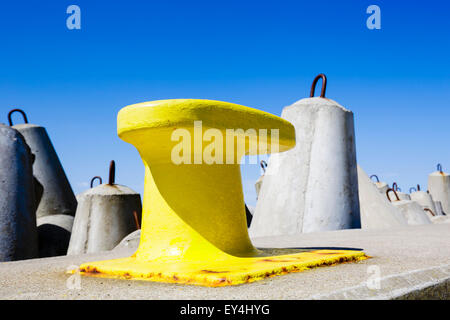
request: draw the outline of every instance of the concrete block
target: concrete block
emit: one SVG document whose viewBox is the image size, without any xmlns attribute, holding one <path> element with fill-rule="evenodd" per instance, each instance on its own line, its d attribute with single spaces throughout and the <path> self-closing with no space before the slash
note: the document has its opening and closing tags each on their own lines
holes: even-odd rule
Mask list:
<svg viewBox="0 0 450 320">
<path fill-rule="evenodd" d="M 374 183 L 380 193 L 384 195 L 387 190 L 389 187 L 387 183 L 385 182 L 380 181 L 377 175 L 371 175 L 370 178 Z M 376 181 L 373 181 L 373 178 L 376 178 Z"/>
<path fill-rule="evenodd" d="M 69 255 L 84 253 L 93 253 L 111 250 L 119 244 L 122 239 L 137 229 L 134 213 L 135 211 L 140 225 L 142 207 L 140 195 L 131 189 L 122 185 L 114 184 L 114 178 L 111 178 L 111 169 L 109 184 L 103 184 L 88 190 L 79 195 L 79 201 L 72 230 L 69 246 L 67 253 Z M 111 168 L 115 165 L 112 161 Z"/>
<path fill-rule="evenodd" d="M 443 211 L 441 202 L 439 201 L 434 201 L 435 206 L 436 210 L 436 215 L 438 216 L 445 215 Z"/>
<path fill-rule="evenodd" d="M 141 229 L 139 229 L 134 231 L 128 235 L 123 239 L 120 242 L 113 250 L 116 251 L 120 251 L 125 250 L 130 251 L 129 255 L 130 255 L 135 252 L 138 248 L 140 241 L 141 233 Z"/>
<path fill-rule="evenodd" d="M 10 261 L 36 258 L 38 255 L 36 219 L 36 205 L 32 166 L 32 156 L 31 151 L 24 138 L 18 131 L 3 124 L 0 124 L 0 261 Z"/>
<path fill-rule="evenodd" d="M 317 231 L 334 230 L 361 227 L 359 206 L 353 113 L 332 100 L 322 97 L 314 97 L 300 100 L 283 109 L 281 117 L 291 122 L 295 126 L 296 146 L 292 149 L 270 157 L 256 207 L 252 223 L 249 230 L 251 236 L 255 237 L 279 235 L 289 235 Z"/>
<path fill-rule="evenodd" d="M 430 194 L 426 192 L 422 191 L 415 191 L 417 192 L 412 192 L 410 195 L 411 200 L 412 200 L 418 203 L 423 209 L 427 209 L 432 211 L 433 215 L 436 216 L 438 215 L 436 207 L 434 202 Z"/>
<path fill-rule="evenodd" d="M 21 112 L 24 116 L 26 123 L 11 126 L 20 132 L 24 137 L 32 152 L 36 158 L 33 167 L 33 171 L 34 175 L 43 188 L 43 194 L 36 213 L 37 218 L 48 215 L 65 214 L 74 216 L 77 204 L 76 199 L 59 159 L 45 128 L 34 124 L 29 124 L 22 110 L 15 109 L 10 112 L 8 116 L 10 121 L 10 125 L 12 125 L 11 114 L 16 111 Z"/>
<path fill-rule="evenodd" d="M 430 174 L 428 178 L 428 189 L 432 196 L 435 201 L 441 201 L 442 209 L 445 214 L 450 214 L 450 175 L 442 171 L 442 166 L 438 163 L 438 170 Z"/>
<path fill-rule="evenodd" d="M 430 224 L 432 223 L 428 216 L 421 206 L 417 202 L 410 200 L 402 200 L 398 197 L 396 192 L 392 189 L 388 189 L 386 193 L 393 206 L 395 206 L 400 211 L 407 221 L 409 225 L 413 225 Z M 389 195 L 392 192 L 394 196 L 393 200 Z"/>
<path fill-rule="evenodd" d="M 401 212 L 394 206 L 390 203 L 385 194 L 384 195 L 379 192 L 379 188 L 369 178 L 360 166 L 357 167 L 358 173 L 359 197 L 360 204 L 361 222 L 362 228 L 367 229 L 381 229 L 404 226 L 408 225 L 408 222 Z"/>
<path fill-rule="evenodd" d="M 392 189 L 395 190 L 397 195 L 400 200 L 411 200 L 410 195 L 403 192 L 401 190 L 398 186 L 396 182 L 394 182 L 392 186 Z M 386 191 L 387 193 L 387 190 Z"/>
</svg>

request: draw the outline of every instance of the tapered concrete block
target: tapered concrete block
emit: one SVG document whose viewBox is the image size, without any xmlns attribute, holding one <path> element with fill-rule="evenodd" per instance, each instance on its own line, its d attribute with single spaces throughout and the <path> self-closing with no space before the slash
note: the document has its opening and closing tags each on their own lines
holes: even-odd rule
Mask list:
<svg viewBox="0 0 450 320">
<path fill-rule="evenodd" d="M 109 183 L 100 185 L 94 188 L 89 189 L 78 196 L 79 201 L 72 230 L 69 246 L 67 254 L 72 255 L 84 253 L 92 253 L 111 250 L 119 244 L 122 239 L 137 229 L 140 224 L 142 207 L 140 195 L 131 189 L 122 185 L 114 184 L 114 169 L 114 162 L 111 162 Z"/>
<path fill-rule="evenodd" d="M 395 190 L 397 195 L 400 200 L 411 200 L 410 195 L 403 192 L 401 190 L 398 186 L 396 182 L 394 182 L 392 186 L 392 189 Z"/>
<path fill-rule="evenodd" d="M 399 191 L 397 193 L 401 201 L 402 200 L 411 200 L 410 195 Z"/>
<path fill-rule="evenodd" d="M 12 127 L 20 132 L 24 137 L 32 152 L 36 158 L 33 167 L 33 173 L 36 178 L 43 188 L 43 194 L 36 213 L 37 218 L 49 215 L 55 215 L 59 214 L 74 215 L 76 210 L 77 202 L 74 194 L 55 150 L 45 128 L 34 124 L 29 124 L 27 119 L 22 110 L 16 109 L 10 112 L 8 116 L 12 126 L 11 115 L 15 111 L 22 113 L 26 123 L 14 125 Z"/>
<path fill-rule="evenodd" d="M 393 202 L 393 205 L 399 209 L 407 220 L 409 225 L 414 225 L 427 224 L 431 223 L 431 222 L 424 210 L 416 202 L 409 200 L 402 200 Z"/>
<path fill-rule="evenodd" d="M 428 178 L 428 189 L 432 196 L 435 201 L 441 201 L 442 209 L 445 214 L 450 214 L 450 175 L 442 171 L 442 167 L 438 164 L 438 170 L 430 174 Z"/>
<path fill-rule="evenodd" d="M 296 145 L 293 149 L 270 157 L 249 234 L 253 237 L 298 234 L 296 233 L 356 228 L 361 228 L 359 205 L 353 113 L 332 100 L 322 97 L 314 97 L 300 100 L 283 109 L 281 117 L 295 125 Z"/>
<path fill-rule="evenodd" d="M 417 192 L 412 192 L 410 195 L 412 201 L 414 201 L 420 205 L 423 209 L 427 209 L 431 211 L 434 216 L 437 216 L 438 214 L 436 207 L 431 195 L 429 193 L 422 191 L 415 191 Z"/>
<path fill-rule="evenodd" d="M 434 201 L 435 206 L 436 210 L 436 215 L 438 216 L 445 215 L 443 211 L 442 206 L 440 201 Z"/>
<path fill-rule="evenodd" d="M 387 183 L 379 180 L 378 176 L 376 175 L 371 175 L 370 178 L 371 180 L 375 185 L 380 193 L 384 195 L 387 190 L 389 187 Z M 358 172 L 358 176 L 359 178 L 359 174 Z M 375 179 L 377 180 L 374 180 Z"/>
<path fill-rule="evenodd" d="M 430 224 L 432 223 L 430 219 L 427 214 L 419 204 L 414 201 L 410 200 L 402 200 L 394 193 L 392 189 L 388 189 L 387 194 L 389 199 L 394 207 L 396 207 L 402 214 L 407 221 L 409 225 L 413 225 Z"/>
<path fill-rule="evenodd" d="M 375 185 L 380 193 L 382 194 L 386 194 L 385 193 L 389 188 L 388 184 L 385 182 L 376 182 Z"/>
<path fill-rule="evenodd" d="M 133 232 L 120 241 L 120 243 L 112 250 L 118 251 L 122 250 L 126 250 L 130 251 L 134 253 L 138 248 L 140 242 L 141 234 L 141 229 L 138 229 Z"/>
<path fill-rule="evenodd" d="M 376 184 L 372 182 L 360 166 L 357 167 L 358 173 L 359 197 L 360 204 L 361 224 L 363 229 L 383 229 L 409 225 L 406 219 L 397 207 L 394 206 L 390 203 L 385 194 L 381 194 Z"/>
<path fill-rule="evenodd" d="M 0 262 L 19 260 L 34 258 L 38 257 L 38 243 L 35 212 L 36 208 L 35 192 L 33 179 L 32 162 L 32 156 L 31 151 L 24 138 L 18 131 L 3 124 L 0 124 Z"/>
</svg>

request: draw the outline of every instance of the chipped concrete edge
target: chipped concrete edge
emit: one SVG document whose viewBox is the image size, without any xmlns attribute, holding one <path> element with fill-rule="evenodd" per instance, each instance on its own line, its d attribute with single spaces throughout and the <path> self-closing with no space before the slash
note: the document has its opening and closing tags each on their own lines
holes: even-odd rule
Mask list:
<svg viewBox="0 0 450 320">
<path fill-rule="evenodd" d="M 358 285 L 335 291 L 330 293 L 314 295 L 306 298 L 314 300 L 340 300 L 344 299 L 357 300 L 365 299 L 370 300 L 410 299 L 441 299 L 446 300 L 450 299 L 449 293 L 450 283 L 450 264 L 442 266 L 434 267 L 397 274 L 379 278 L 379 289 L 373 289 L 369 288 L 368 283 L 364 282 Z"/>
</svg>

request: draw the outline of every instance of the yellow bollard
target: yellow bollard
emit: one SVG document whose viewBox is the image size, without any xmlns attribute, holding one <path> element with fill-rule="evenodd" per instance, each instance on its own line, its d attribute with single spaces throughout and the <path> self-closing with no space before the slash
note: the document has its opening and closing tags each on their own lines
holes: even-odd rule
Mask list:
<svg viewBox="0 0 450 320">
<path fill-rule="evenodd" d="M 233 285 L 251 282 L 272 276 L 345 261 L 357 261 L 365 258 L 364 252 L 347 250 L 304 250 L 292 249 L 278 250 L 282 255 L 273 256 L 274 250 L 254 248 L 248 236 L 240 171 L 240 160 L 243 156 L 285 151 L 295 146 L 295 129 L 289 122 L 268 113 L 231 103 L 207 100 L 181 99 L 146 102 L 125 107 L 118 114 L 118 137 L 137 147 L 145 166 L 145 184 L 142 221 L 142 232 L 138 250 L 131 257 L 83 264 L 79 267 L 82 274 L 109 277 L 215 286 Z"/>
</svg>

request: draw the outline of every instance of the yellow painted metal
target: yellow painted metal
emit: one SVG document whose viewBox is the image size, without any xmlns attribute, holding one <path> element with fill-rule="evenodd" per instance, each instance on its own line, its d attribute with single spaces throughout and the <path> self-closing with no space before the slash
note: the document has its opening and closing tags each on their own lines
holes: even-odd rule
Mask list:
<svg viewBox="0 0 450 320">
<path fill-rule="evenodd" d="M 140 247 L 131 257 L 83 264 L 79 267 L 82 274 L 91 275 L 215 286 L 239 284 L 262 279 L 269 276 L 298 271 L 317 266 L 364 259 L 364 253 L 359 251 L 323 250 L 308 252 L 298 252 L 274 256 L 264 250 L 256 249 L 250 241 L 247 230 L 239 161 L 244 154 L 270 153 L 272 144 L 279 143 L 278 151 L 286 151 L 295 145 L 295 129 L 289 122 L 268 113 L 242 106 L 225 102 L 206 100 L 181 99 L 146 102 L 125 107 L 118 114 L 118 136 L 137 147 L 145 166 L 145 182 Z M 215 155 L 223 158 L 223 164 L 194 164 L 204 153 L 211 142 L 201 143 L 202 133 L 209 129 L 214 129 L 216 141 L 219 133 L 227 138 L 227 130 L 235 129 L 234 148 L 227 150 L 224 137 L 222 146 L 215 144 Z M 175 129 L 185 129 L 189 134 L 191 144 L 190 163 L 174 164 L 172 152 L 180 140 L 172 141 Z M 226 164 L 230 150 L 234 152 L 233 163 Z M 271 130 L 278 130 L 278 139 L 271 139 Z M 260 146 L 256 151 L 251 145 L 253 138 Z M 244 134 L 248 129 L 254 129 L 254 134 Z M 197 124 L 193 121 L 202 121 L 200 129 Z M 267 139 L 263 131 L 267 129 Z"/>
</svg>

